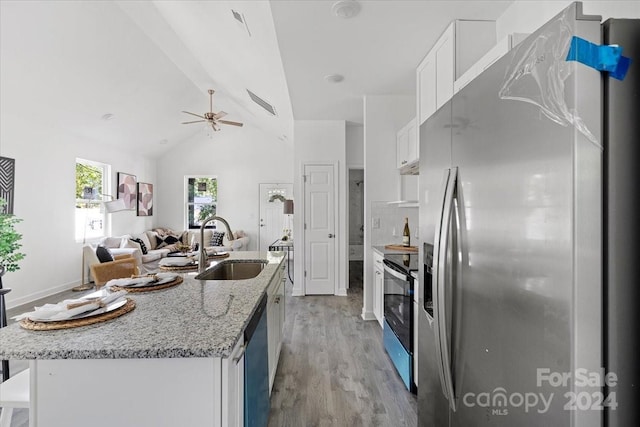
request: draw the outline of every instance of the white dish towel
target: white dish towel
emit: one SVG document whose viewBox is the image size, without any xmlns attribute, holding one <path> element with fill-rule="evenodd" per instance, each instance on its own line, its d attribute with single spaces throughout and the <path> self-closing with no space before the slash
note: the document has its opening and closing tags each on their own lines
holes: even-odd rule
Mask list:
<svg viewBox="0 0 640 427">
<path fill-rule="evenodd" d="M 57 321 L 66 320 L 76 315 L 100 308 L 113 302 L 123 299 L 127 292 L 123 290 L 118 292 L 110 293 L 103 297 L 92 300 L 80 299 L 70 299 L 62 301 L 56 304 L 46 304 L 40 307 L 34 307 L 34 311 L 21 314 L 11 318 L 19 321 L 25 318 L 28 318 L 34 321 Z"/>
</svg>

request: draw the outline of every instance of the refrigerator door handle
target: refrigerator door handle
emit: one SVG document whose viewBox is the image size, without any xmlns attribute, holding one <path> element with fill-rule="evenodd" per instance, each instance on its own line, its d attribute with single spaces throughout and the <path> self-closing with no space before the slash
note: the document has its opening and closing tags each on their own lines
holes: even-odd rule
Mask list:
<svg viewBox="0 0 640 427">
<path fill-rule="evenodd" d="M 440 256 L 440 252 L 442 233 L 442 228 L 444 209 L 447 191 L 449 184 L 451 172 L 450 169 L 445 169 L 442 184 L 442 197 L 440 207 L 436 221 L 434 240 L 432 276 L 433 280 L 432 290 L 433 294 L 433 320 L 435 340 L 436 365 L 439 376 L 443 394 L 448 397 L 449 393 L 446 387 L 444 368 L 442 358 L 442 347 L 440 323 L 440 313 L 441 309 L 439 303 L 440 286 L 439 279 L 439 273 L 443 268 Z"/>
<path fill-rule="evenodd" d="M 439 338 L 435 341 L 438 343 L 441 368 L 443 390 L 452 410 L 456 412 L 456 404 L 451 369 L 451 357 L 447 319 L 449 315 L 446 299 L 445 285 L 447 280 L 451 280 L 452 272 L 447 271 L 447 256 L 449 249 L 449 243 L 452 215 L 454 211 L 454 198 L 457 181 L 457 175 L 458 169 L 455 167 L 450 170 L 443 203 L 441 220 L 439 232 L 438 258 L 437 285 L 437 311 L 434 316 L 437 320 L 436 331 Z"/>
</svg>

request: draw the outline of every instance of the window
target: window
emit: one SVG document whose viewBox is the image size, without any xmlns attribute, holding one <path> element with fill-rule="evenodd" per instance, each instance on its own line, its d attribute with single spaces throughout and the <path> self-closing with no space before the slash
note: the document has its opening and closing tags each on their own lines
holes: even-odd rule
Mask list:
<svg viewBox="0 0 640 427">
<path fill-rule="evenodd" d="M 75 240 L 84 242 L 88 239 L 92 239 L 102 237 L 106 235 L 106 215 L 102 206 L 103 196 L 109 193 L 108 180 L 110 173 L 110 166 L 98 162 L 81 159 L 76 159 L 75 218 Z"/>
<path fill-rule="evenodd" d="M 187 176 L 185 180 L 186 184 L 186 223 L 188 229 L 198 229 L 206 218 L 216 214 L 217 208 L 217 178 L 214 176 Z M 215 228 L 213 223 L 207 225 L 207 228 Z"/>
</svg>

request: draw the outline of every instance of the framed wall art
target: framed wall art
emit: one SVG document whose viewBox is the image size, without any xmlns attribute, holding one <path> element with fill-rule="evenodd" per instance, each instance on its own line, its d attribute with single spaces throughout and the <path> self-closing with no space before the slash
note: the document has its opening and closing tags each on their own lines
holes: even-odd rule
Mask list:
<svg viewBox="0 0 640 427">
<path fill-rule="evenodd" d="M 137 183 L 137 216 L 153 216 L 153 184 L 145 183 Z"/>
<path fill-rule="evenodd" d="M 125 209 L 132 210 L 136 208 L 137 194 L 137 186 L 136 188 L 137 181 L 136 177 L 137 176 L 125 173 L 119 172 L 117 174 L 117 199 L 123 199 L 125 204 Z"/>
<path fill-rule="evenodd" d="M 0 214 L 13 214 L 14 198 L 15 163 L 15 159 L 4 157 L 0 157 L 0 198 L 4 199 L 6 203 L 0 210 Z"/>
</svg>

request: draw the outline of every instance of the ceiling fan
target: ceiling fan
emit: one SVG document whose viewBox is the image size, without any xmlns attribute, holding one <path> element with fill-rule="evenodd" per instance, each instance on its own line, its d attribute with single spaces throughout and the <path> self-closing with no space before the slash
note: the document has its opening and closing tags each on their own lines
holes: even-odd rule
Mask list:
<svg viewBox="0 0 640 427">
<path fill-rule="evenodd" d="M 243 123 L 225 120 L 220 120 L 221 118 L 226 116 L 228 114 L 226 112 L 222 111 L 215 113 L 213 112 L 212 103 L 212 98 L 215 91 L 209 88 L 208 92 L 210 96 L 210 111 L 205 113 L 201 115 L 186 111 L 181 112 L 192 115 L 202 119 L 197 121 L 182 122 L 182 124 L 189 124 L 205 122 L 212 127 L 213 130 L 216 131 L 220 130 L 218 126 L 219 124 L 223 124 L 237 126 L 242 127 Z"/>
</svg>

